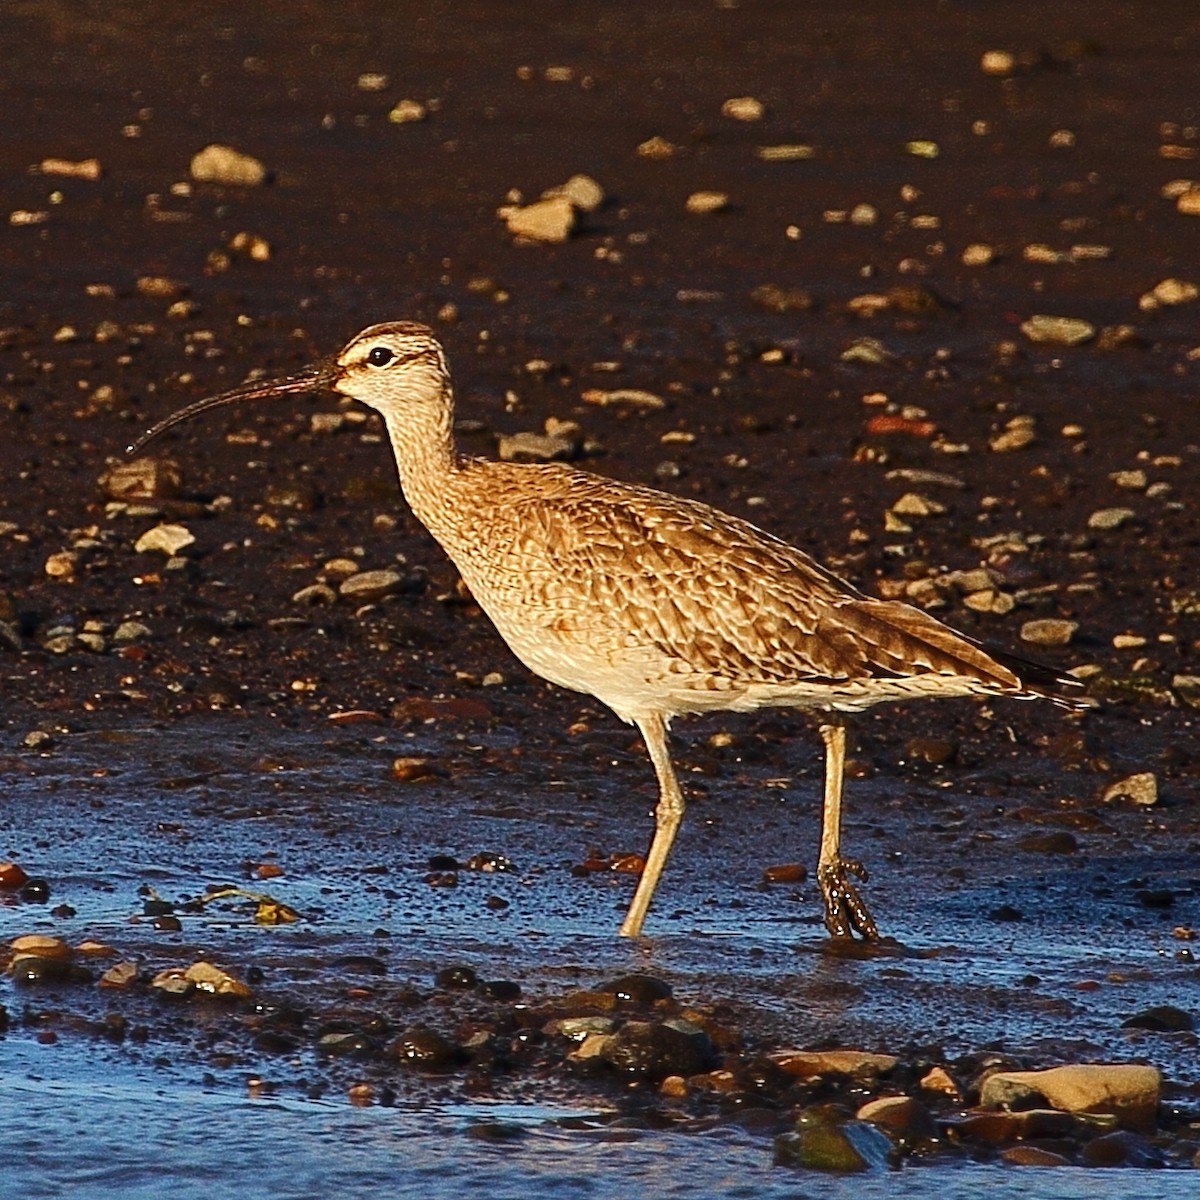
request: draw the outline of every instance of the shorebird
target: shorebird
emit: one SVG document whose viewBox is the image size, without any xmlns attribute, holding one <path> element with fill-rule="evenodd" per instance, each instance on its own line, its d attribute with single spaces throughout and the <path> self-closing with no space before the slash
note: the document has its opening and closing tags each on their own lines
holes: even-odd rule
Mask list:
<svg viewBox="0 0 1200 1200">
<path fill-rule="evenodd" d="M 849 716 L 881 702 L 983 695 L 1049 699 L 1071 708 L 1077 703 L 1055 693 L 1078 681 L 984 646 L 909 605 L 867 596 L 801 550 L 745 521 L 699 502 L 556 464 L 521 464 L 461 456 L 454 445 L 452 380 L 442 345 L 425 325 L 401 320 L 365 328 L 338 353 L 284 378 L 251 382 L 189 405 L 158 423 L 129 448 L 131 454 L 177 423 L 221 405 L 332 390 L 374 409 L 385 421 L 405 501 L 455 564 L 468 589 L 519 660 L 537 675 L 565 688 L 594 696 L 641 732 L 660 787 L 653 838 L 620 934 L 638 937 L 683 816 L 686 804 L 670 757 L 667 731 L 674 716 L 783 706 L 818 714 L 825 751 L 823 818 L 817 875 L 831 936 L 877 939 L 878 929 L 851 876 L 866 881 L 863 864 L 841 855 L 842 791 Z"/>
</svg>

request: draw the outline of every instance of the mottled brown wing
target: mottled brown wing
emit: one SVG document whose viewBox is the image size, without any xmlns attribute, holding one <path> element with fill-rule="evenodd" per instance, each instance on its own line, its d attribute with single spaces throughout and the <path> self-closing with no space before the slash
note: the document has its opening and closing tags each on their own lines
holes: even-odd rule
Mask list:
<svg viewBox="0 0 1200 1200">
<path fill-rule="evenodd" d="M 1018 678 L 969 641 L 915 608 L 868 598 L 799 550 L 739 519 L 695 502 L 573 473 L 574 486 L 522 515 L 551 554 L 551 567 L 587 611 L 612 614 L 622 623 L 628 648 L 650 647 L 699 671 L 742 683 L 812 682 L 833 684 L 924 673 L 968 675 L 1004 689 L 1020 687 Z"/>
</svg>

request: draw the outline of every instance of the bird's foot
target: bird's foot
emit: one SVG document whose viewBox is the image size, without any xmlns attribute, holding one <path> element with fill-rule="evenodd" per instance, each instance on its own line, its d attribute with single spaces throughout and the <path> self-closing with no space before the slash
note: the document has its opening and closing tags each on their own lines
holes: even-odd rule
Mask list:
<svg viewBox="0 0 1200 1200">
<path fill-rule="evenodd" d="M 825 923 L 831 936 L 838 939 L 852 938 L 857 931 L 865 941 L 877 941 L 879 937 L 877 926 L 855 885 L 847 877 L 852 874 L 864 883 L 868 880 L 868 872 L 862 863 L 851 859 L 839 858 L 833 862 L 819 865 L 817 875 L 826 908 Z"/>
</svg>

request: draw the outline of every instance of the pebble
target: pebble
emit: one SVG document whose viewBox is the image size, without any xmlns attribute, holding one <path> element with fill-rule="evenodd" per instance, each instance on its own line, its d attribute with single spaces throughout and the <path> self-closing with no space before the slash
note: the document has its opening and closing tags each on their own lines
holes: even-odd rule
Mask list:
<svg viewBox="0 0 1200 1200">
<path fill-rule="evenodd" d="M 568 197 L 560 195 L 521 207 L 507 207 L 501 210 L 509 232 L 518 238 L 536 242 L 559 243 L 567 241 L 576 224 L 575 209 Z"/>
<path fill-rule="evenodd" d="M 756 155 L 761 161 L 772 162 L 802 161 L 815 157 L 815 149 L 811 145 L 803 144 L 778 144 L 780 145 L 759 146 L 756 150 Z"/>
<path fill-rule="evenodd" d="M 1158 788 L 1156 775 L 1151 772 L 1139 772 L 1124 778 L 1106 787 L 1101 798 L 1106 802 L 1127 801 L 1139 806 L 1148 807 L 1156 805 L 1158 801 Z"/>
<path fill-rule="evenodd" d="M 438 1069 L 454 1065 L 461 1059 L 461 1052 L 455 1044 L 439 1033 L 424 1025 L 415 1025 L 403 1032 L 385 1049 L 388 1056 L 404 1064 L 429 1069 Z"/>
<path fill-rule="evenodd" d="M 438 970 L 435 976 L 435 982 L 438 987 L 445 989 L 465 990 L 474 988 L 479 982 L 477 973 L 472 967 L 465 965 L 455 965 Z"/>
<path fill-rule="evenodd" d="M 100 485 L 105 495 L 114 500 L 125 501 L 139 501 L 170 499 L 178 496 L 182 480 L 178 465 L 170 460 L 142 457 L 117 464 L 100 477 Z"/>
<path fill-rule="evenodd" d="M 221 144 L 210 144 L 191 158 L 190 175 L 197 181 L 232 186 L 259 186 L 267 180 L 267 169 L 259 160 Z"/>
<path fill-rule="evenodd" d="M 28 875 L 20 865 L 11 861 L 2 861 L 0 865 L 0 890 L 15 891 L 24 886 L 28 879 Z"/>
<path fill-rule="evenodd" d="M 1039 646 L 1065 646 L 1070 642 L 1079 627 L 1078 622 L 1053 618 L 1046 618 L 1027 621 L 1021 626 L 1020 637 L 1023 641 Z"/>
<path fill-rule="evenodd" d="M 1030 341 L 1039 344 L 1074 346 L 1090 341 L 1096 334 L 1095 326 L 1085 320 L 1061 316 L 1034 315 L 1020 325 L 1021 330 Z"/>
<path fill-rule="evenodd" d="M 762 102 L 753 97 L 744 96 L 727 99 L 721 106 L 721 114 L 728 118 L 744 122 L 755 122 L 761 120 L 765 114 L 765 107 Z"/>
<path fill-rule="evenodd" d="M 773 884 L 777 883 L 792 884 L 803 882 L 807 877 L 807 867 L 802 863 L 787 863 L 765 867 L 763 874 L 764 883 Z"/>
<path fill-rule="evenodd" d="M 1131 490 L 1145 490 L 1148 485 L 1148 477 L 1145 471 L 1141 469 L 1132 469 L 1130 470 L 1123 470 L 1111 473 L 1109 477 L 1116 487 Z"/>
<path fill-rule="evenodd" d="M 49 935 L 38 934 L 16 936 L 9 944 L 14 960 L 27 956 L 33 956 L 45 959 L 69 960 L 71 956 L 71 948 L 63 939 Z"/>
<path fill-rule="evenodd" d="M 1192 302 L 1200 296 L 1200 289 L 1195 284 L 1174 278 L 1169 278 L 1161 281 L 1153 288 L 1139 297 L 1139 308 L 1145 311 L 1152 311 L 1156 308 L 1174 306 Z"/>
<path fill-rule="evenodd" d="M 1069 1167 L 1073 1165 L 1070 1159 L 1059 1153 L 1041 1147 L 1030 1145 L 1016 1145 L 1001 1150 L 1000 1159 L 1009 1165 L 1035 1167 Z"/>
<path fill-rule="evenodd" d="M 1017 451 L 1025 448 L 1034 443 L 1037 439 L 1035 418 L 1027 415 L 1021 415 L 1010 420 L 1002 432 L 988 441 L 992 452 L 1003 453 Z"/>
<path fill-rule="evenodd" d="M 913 1097 L 900 1095 L 877 1098 L 861 1106 L 856 1114 L 856 1119 L 867 1122 L 883 1130 L 900 1145 L 907 1148 L 937 1140 L 938 1131 L 932 1115 L 926 1106 Z"/>
<path fill-rule="evenodd" d="M 79 561 L 79 555 L 73 551 L 60 551 L 49 555 L 44 564 L 44 571 L 47 576 L 58 579 L 69 579 L 73 577 Z"/>
<path fill-rule="evenodd" d="M 895 1056 L 855 1050 L 836 1049 L 821 1051 L 778 1050 L 771 1053 L 768 1057 L 787 1073 L 803 1078 L 811 1078 L 824 1075 L 837 1074 L 858 1078 L 872 1078 L 886 1074 L 896 1067 L 898 1060 Z"/>
<path fill-rule="evenodd" d="M 701 190 L 688 195 L 685 205 L 686 211 L 693 215 L 707 215 L 723 211 L 729 206 L 729 196 L 722 192 Z"/>
<path fill-rule="evenodd" d="M 498 456 L 505 461 L 544 462 L 558 460 L 569 460 L 577 456 L 580 447 L 577 439 L 559 435 L 544 434 L 528 431 L 508 435 L 502 435 L 498 440 Z"/>
<path fill-rule="evenodd" d="M 639 144 L 637 148 L 638 157 L 654 160 L 661 160 L 673 157 L 679 152 L 679 147 L 660 136 L 656 135 Z"/>
<path fill-rule="evenodd" d="M 406 124 L 422 122 L 427 118 L 428 112 L 426 106 L 418 101 L 411 99 L 402 99 L 388 112 L 388 121 L 394 124 Z"/>
<path fill-rule="evenodd" d="M 584 174 L 577 174 L 570 177 L 565 184 L 545 194 L 544 199 L 552 199 L 556 197 L 565 197 L 575 209 L 588 213 L 595 212 L 604 204 L 606 197 L 603 187 L 593 178 Z"/>
<path fill-rule="evenodd" d="M 985 266 L 990 264 L 994 261 L 996 254 L 992 246 L 982 243 L 973 243 L 964 248 L 961 257 L 962 263 L 967 266 Z"/>
<path fill-rule="evenodd" d="M 1136 516 L 1135 511 L 1124 507 L 1112 507 L 1096 510 L 1089 516 L 1087 524 L 1090 529 L 1106 531 L 1117 529 Z"/>
<path fill-rule="evenodd" d="M 342 597 L 358 605 L 374 603 L 398 591 L 403 583 L 403 577 L 399 572 L 389 569 L 356 572 L 342 581 L 338 590 Z"/>
<path fill-rule="evenodd" d="M 1043 1097 L 1054 1109 L 1074 1113 L 1107 1114 L 1116 1117 L 1123 1128 L 1146 1130 L 1154 1128 L 1161 1094 L 1161 1074 L 1156 1067 L 1137 1064 L 1080 1064 L 1056 1067 L 1040 1071 L 999 1072 L 988 1077 L 982 1087 L 980 1103 L 983 1108 L 1025 1107 Z"/>
<path fill-rule="evenodd" d="M 810 293 L 799 288 L 768 283 L 754 288 L 750 294 L 751 301 L 763 309 L 777 313 L 806 312 L 813 308 L 814 302 Z"/>
<path fill-rule="evenodd" d="M 399 782 L 408 783 L 414 783 L 438 777 L 441 773 L 433 761 L 422 757 L 398 757 L 393 760 L 392 769 L 392 777 Z"/>
<path fill-rule="evenodd" d="M 619 1004 L 646 1006 L 661 1001 L 667 1001 L 673 999 L 673 992 L 669 984 L 659 978 L 643 974 L 635 973 L 622 976 L 608 983 L 601 985 L 597 990 L 613 994 Z"/>
<path fill-rule="evenodd" d="M 995 615 L 1004 615 L 1011 611 L 1015 605 L 1015 598 L 1010 594 L 994 588 L 987 588 L 965 595 L 962 604 L 973 611 L 987 613 Z"/>
<path fill-rule="evenodd" d="M 841 1174 L 885 1170 L 892 1162 L 894 1150 L 888 1137 L 872 1125 L 862 1121 L 847 1121 L 841 1124 L 815 1124 L 779 1136 L 775 1143 L 775 1160 L 777 1164 L 794 1166 L 812 1170 Z"/>
<path fill-rule="evenodd" d="M 1200 187 L 1192 187 L 1178 194 L 1176 202 L 1177 212 L 1186 215 L 1200 216 Z"/>
<path fill-rule="evenodd" d="M 1080 1162 L 1082 1166 L 1103 1168 L 1126 1167 L 1142 1169 L 1161 1168 L 1168 1164 L 1162 1152 L 1139 1134 L 1126 1130 L 1118 1130 L 1092 1139 L 1081 1149 Z"/>
<path fill-rule="evenodd" d="M 611 407 L 626 406 L 647 411 L 663 410 L 666 406 L 666 401 L 661 397 L 645 390 L 625 388 L 612 390 L 588 389 L 581 394 L 581 399 L 586 403 L 600 407 Z"/>
<path fill-rule="evenodd" d="M 1016 57 L 1012 52 L 1004 50 L 990 50 L 983 53 L 980 60 L 980 68 L 984 73 L 992 76 L 1003 77 L 1012 74 L 1016 67 Z"/>
<path fill-rule="evenodd" d="M 914 492 L 910 492 L 901 496 L 891 507 L 890 511 L 902 517 L 917 517 L 922 518 L 946 514 L 946 505 Z"/>
<path fill-rule="evenodd" d="M 912 156 L 930 159 L 937 158 L 941 152 L 938 143 L 930 140 L 919 139 L 905 142 L 905 152 Z"/>
<path fill-rule="evenodd" d="M 659 1081 L 671 1075 L 690 1076 L 700 1073 L 709 1065 L 713 1056 L 713 1049 L 707 1034 L 698 1026 L 682 1019 L 675 1018 L 665 1021 L 628 1021 L 604 1043 L 601 1057 L 614 1068 L 628 1075 Z"/>
<path fill-rule="evenodd" d="M 132 961 L 124 961 L 116 964 L 106 970 L 98 982 L 98 987 L 106 989 L 125 989 L 137 981 L 140 971 L 138 964 Z"/>
<path fill-rule="evenodd" d="M 1121 1023 L 1121 1028 L 1137 1028 L 1160 1032 L 1187 1032 L 1195 1029 L 1195 1020 L 1191 1014 L 1172 1005 L 1156 1005 L 1135 1014 Z"/>
<path fill-rule="evenodd" d="M 304 587 L 295 592 L 291 598 L 293 603 L 314 606 L 329 606 L 336 602 L 337 594 L 327 585 L 318 583 Z"/>
<path fill-rule="evenodd" d="M 170 556 L 175 556 L 183 549 L 195 543 L 195 536 L 183 525 L 171 523 L 162 523 L 148 530 L 140 536 L 134 544 L 134 550 L 140 553 L 160 552 Z"/>
<path fill-rule="evenodd" d="M 40 174 L 97 181 L 103 177 L 103 168 L 99 160 L 95 158 L 75 161 L 61 158 L 51 157 L 42 160 L 38 167 Z"/>
</svg>

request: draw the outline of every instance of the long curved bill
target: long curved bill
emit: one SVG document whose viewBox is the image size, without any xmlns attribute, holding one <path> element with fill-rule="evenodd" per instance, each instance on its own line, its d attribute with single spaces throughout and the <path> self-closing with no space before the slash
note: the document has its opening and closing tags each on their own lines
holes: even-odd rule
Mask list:
<svg viewBox="0 0 1200 1200">
<path fill-rule="evenodd" d="M 136 454 L 170 428 L 210 409 L 236 403 L 318 392 L 329 388 L 335 375 L 336 363 L 332 357 L 313 364 L 289 376 L 250 382 L 214 396 L 199 400 L 179 410 L 157 423 L 126 448 L 128 454 Z"/>
</svg>

